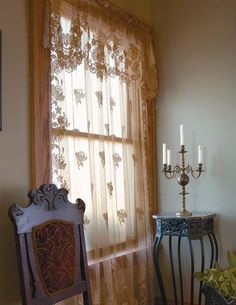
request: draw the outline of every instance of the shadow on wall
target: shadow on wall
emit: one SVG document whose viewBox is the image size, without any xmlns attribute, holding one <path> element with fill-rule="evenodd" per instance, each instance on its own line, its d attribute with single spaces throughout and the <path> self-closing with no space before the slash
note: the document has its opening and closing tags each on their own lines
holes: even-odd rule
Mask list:
<svg viewBox="0 0 236 305">
<path fill-rule="evenodd" d="M 8 216 L 8 209 L 10 205 L 14 203 L 18 203 L 22 205 L 26 202 L 27 198 L 26 196 L 27 192 L 22 188 L 16 189 L 12 188 L 8 193 L 7 190 L 1 191 L 0 192 L 1 203 L 0 208 L 0 234 L 1 238 L 0 251 L 0 305 L 21 305 L 21 301 L 19 283 L 18 271 L 16 251 L 14 233 L 12 224 Z M 24 200 L 21 199 L 24 198 Z"/>
<path fill-rule="evenodd" d="M 227 252 L 228 250 L 233 251 L 235 252 L 236 246 L 236 240 L 234 228 L 235 228 L 235 215 L 228 215 L 218 214 L 217 217 L 216 228 L 215 228 L 218 241 L 219 245 L 219 261 L 223 268 L 224 267 L 228 264 L 227 259 Z M 228 236 L 224 236 L 226 231 L 228 235 L 230 235 L 234 236 L 232 239 L 228 240 Z M 223 227 L 224 229 L 224 233 L 219 229 Z M 227 242 L 226 244 L 226 240 L 227 238 Z"/>
</svg>

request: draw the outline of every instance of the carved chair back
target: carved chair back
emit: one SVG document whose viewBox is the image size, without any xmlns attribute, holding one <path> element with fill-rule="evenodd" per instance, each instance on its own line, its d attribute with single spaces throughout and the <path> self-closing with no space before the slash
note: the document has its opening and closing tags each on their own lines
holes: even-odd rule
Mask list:
<svg viewBox="0 0 236 305">
<path fill-rule="evenodd" d="M 34 189 L 27 194 L 30 200 L 28 207 L 23 208 L 16 204 L 12 205 L 9 209 L 9 216 L 14 225 L 16 241 L 19 272 L 22 298 L 22 305 L 51 305 L 70 297 L 78 294 L 83 293 L 84 305 L 92 305 L 91 299 L 85 243 L 83 227 L 83 216 L 85 208 L 84 202 L 79 198 L 75 205 L 68 201 L 66 189 L 59 189 L 53 184 L 41 185 L 39 189 Z"/>
</svg>

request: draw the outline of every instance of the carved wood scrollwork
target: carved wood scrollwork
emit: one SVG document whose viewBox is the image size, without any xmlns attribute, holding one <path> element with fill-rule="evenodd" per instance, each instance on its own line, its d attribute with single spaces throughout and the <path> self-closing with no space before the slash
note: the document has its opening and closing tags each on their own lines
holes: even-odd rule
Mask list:
<svg viewBox="0 0 236 305">
<path fill-rule="evenodd" d="M 52 184 L 45 184 L 36 189 L 36 188 L 30 191 L 28 195 L 30 201 L 28 207 L 21 207 L 17 205 L 12 205 L 9 209 L 9 215 L 15 227 L 17 233 L 27 233 L 32 231 L 32 228 L 40 224 L 44 223 L 53 219 L 66 221 L 72 222 L 79 225 L 83 223 L 83 219 L 85 207 L 85 203 L 80 199 L 77 200 L 76 205 L 68 200 L 68 191 L 63 188 L 58 189 L 56 185 Z"/>
<path fill-rule="evenodd" d="M 76 200 L 76 201 L 78 209 L 81 209 L 83 212 L 84 214 L 85 210 L 85 204 L 83 200 L 79 198 Z"/>
<path fill-rule="evenodd" d="M 159 232 L 158 232 L 159 234 L 172 235 L 183 235 L 187 234 L 188 230 L 188 225 L 186 221 L 166 220 L 161 220 L 157 227 Z"/>
<path fill-rule="evenodd" d="M 15 218 L 24 214 L 23 210 L 16 204 L 13 204 L 10 208 L 9 213 L 9 215 L 12 219 L 12 217 Z"/>
<path fill-rule="evenodd" d="M 213 219 L 202 220 L 194 221 L 189 221 L 185 219 L 178 219 L 174 218 L 172 219 L 158 219 L 157 222 L 157 235 L 168 235 L 183 236 L 196 237 L 204 235 L 214 231 L 213 223 Z"/>
<path fill-rule="evenodd" d="M 52 210 L 59 208 L 60 208 L 61 205 L 66 205 L 68 202 L 68 197 L 67 199 L 68 192 L 67 190 L 62 188 L 58 189 L 56 185 L 52 184 L 43 184 L 45 185 L 41 185 L 39 189 L 34 189 L 29 192 L 28 196 L 30 200 L 30 204 L 32 203 L 36 205 L 41 209 Z"/>
</svg>

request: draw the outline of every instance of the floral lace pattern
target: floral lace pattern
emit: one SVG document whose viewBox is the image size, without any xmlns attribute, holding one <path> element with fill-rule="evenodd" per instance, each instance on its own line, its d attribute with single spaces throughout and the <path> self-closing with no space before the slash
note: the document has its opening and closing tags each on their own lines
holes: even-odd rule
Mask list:
<svg viewBox="0 0 236 305">
<path fill-rule="evenodd" d="M 101 283 L 101 285 L 97 286 L 96 281 L 96 269 L 92 267 L 89 271 L 89 274 L 92 281 L 92 298 L 95 305 L 101 304 L 101 299 L 103 304 L 109 305 L 112 304 L 129 305 L 133 304 L 148 305 L 152 304 L 152 302 L 148 296 L 148 284 L 146 276 L 147 265 L 139 263 L 139 261 L 136 261 L 135 253 L 132 258 L 132 261 L 137 262 L 133 264 L 135 265 L 130 265 L 129 261 L 126 256 L 123 256 L 111 259 L 105 265 L 106 274 L 108 274 Z M 132 270 L 134 278 L 130 280 L 130 270 Z M 129 293 L 135 286 L 134 293 Z M 111 292 L 109 289 L 109 286 L 113 288 Z M 114 287 L 111 283 L 115 283 Z"/>
<path fill-rule="evenodd" d="M 144 212 L 142 208 L 136 208 L 136 213 L 139 221 L 141 221 L 143 218 Z"/>
<path fill-rule="evenodd" d="M 58 187 L 67 189 L 68 191 L 70 190 L 70 186 L 66 180 L 62 173 L 66 170 L 67 166 L 66 160 L 64 154 L 64 147 L 60 145 L 61 140 L 62 142 L 63 137 L 61 136 L 54 136 L 52 139 L 52 175 L 55 180 L 56 180 Z"/>
<path fill-rule="evenodd" d="M 116 104 L 114 100 L 114 98 L 110 97 L 110 111 L 113 112 L 113 110 L 116 105 Z"/>
<path fill-rule="evenodd" d="M 103 95 L 102 91 L 96 91 L 95 94 L 96 95 L 99 107 L 100 109 L 102 107 L 103 103 Z"/>
<path fill-rule="evenodd" d="M 83 151 L 78 151 L 80 152 L 76 152 L 75 154 L 77 161 L 78 168 L 80 169 L 80 167 L 83 167 L 83 163 L 87 160 L 87 157 Z"/>
<path fill-rule="evenodd" d="M 112 197 L 113 193 L 113 183 L 112 182 L 108 182 L 107 185 L 108 190 L 109 192 L 109 196 Z"/>
<path fill-rule="evenodd" d="M 119 162 L 123 161 L 122 160 L 122 159 L 118 153 L 114 153 L 113 156 L 113 163 L 115 167 L 119 167 Z"/>
<path fill-rule="evenodd" d="M 117 211 L 117 215 L 119 219 L 119 221 L 121 225 L 126 223 L 126 220 L 128 216 L 127 212 L 123 209 L 121 209 Z"/>
<path fill-rule="evenodd" d="M 51 91 L 52 99 L 51 103 L 52 111 L 52 127 L 56 128 L 60 128 L 64 129 L 70 126 L 70 124 L 62 108 L 62 107 L 58 105 L 65 100 L 65 97 L 63 89 L 63 81 L 58 78 L 55 74 L 52 78 L 51 83 Z"/>
<path fill-rule="evenodd" d="M 101 161 L 102 166 L 104 167 L 105 165 L 105 151 L 104 150 L 99 152 L 99 156 Z"/>
<path fill-rule="evenodd" d="M 109 123 L 105 123 L 104 125 L 106 132 L 107 136 L 111 135 L 110 134 L 110 124 Z"/>
<path fill-rule="evenodd" d="M 122 34 L 117 31 L 113 31 L 107 36 L 103 31 L 96 35 L 90 31 L 88 18 L 83 14 L 79 20 L 78 14 L 74 14 L 69 32 L 64 33 L 60 21 L 60 8 L 56 0 L 50 0 L 51 7 L 50 16 L 50 31 L 51 35 L 50 46 L 52 62 L 52 72 L 58 73 L 63 70 L 68 71 L 72 71 L 84 61 L 87 69 L 96 74 L 97 78 L 101 80 L 108 77 L 119 77 L 121 81 L 128 83 L 133 80 L 141 79 L 143 70 L 145 78 L 142 78 L 142 94 L 146 99 L 151 100 L 155 99 L 157 87 L 155 62 L 149 62 L 152 57 L 147 57 L 150 47 L 147 43 L 147 37 L 141 35 L 140 38 L 143 42 L 142 48 L 135 43 L 131 42 L 125 47 L 122 40 Z M 83 4 L 81 3 L 81 8 L 77 8 L 83 10 Z M 141 66 L 144 64 L 145 69 Z M 93 9 L 91 5 L 89 9 Z"/>
<path fill-rule="evenodd" d="M 105 221 L 108 228 L 108 212 L 104 212 L 103 214 L 103 218 Z"/>
<path fill-rule="evenodd" d="M 82 99 L 85 98 L 85 91 L 84 93 L 83 89 L 74 89 L 75 100 L 77 105 L 82 103 Z"/>
<path fill-rule="evenodd" d="M 65 161 L 64 154 L 64 150 L 63 146 L 62 148 L 58 145 L 57 144 L 53 144 L 53 149 L 52 160 L 53 166 L 54 168 L 59 170 L 63 170 L 65 169 L 67 165 Z"/>
<path fill-rule="evenodd" d="M 70 189 L 72 194 L 86 194 L 87 214 L 83 216 L 87 236 L 95 259 L 105 255 L 111 257 L 116 251 L 131 250 L 130 239 L 139 245 L 139 240 L 149 243 L 148 225 L 149 221 L 144 213 L 148 208 L 148 201 L 144 195 L 143 188 L 147 186 L 146 173 L 148 138 L 147 104 L 154 101 L 157 93 L 156 69 L 150 33 L 136 33 L 136 23 L 132 27 L 126 27 L 126 22 L 118 24 L 110 14 L 106 14 L 107 2 L 103 0 L 80 0 L 66 1 L 50 0 L 48 36 L 48 45 L 50 53 L 51 69 L 52 175 L 56 185 Z M 148 269 L 149 263 L 142 253 L 138 259 L 139 251 L 134 252 L 132 260 L 127 259 L 127 255 L 114 259 L 112 258 L 102 262 L 101 268 L 90 266 L 93 299 L 94 305 L 128 305 L 132 304 L 153 305 L 148 298 L 148 284 L 146 280 L 149 275 Z M 94 238 L 94 232 L 100 232 L 102 237 Z M 134 202 L 134 197 L 139 198 L 142 204 Z M 102 286 L 96 287 L 98 278 Z M 122 16 L 114 14 L 118 19 Z M 140 181 L 137 186 L 134 181 Z M 133 275 L 128 273 L 132 269 Z M 78 298 L 77 305 L 81 302 Z"/>
</svg>

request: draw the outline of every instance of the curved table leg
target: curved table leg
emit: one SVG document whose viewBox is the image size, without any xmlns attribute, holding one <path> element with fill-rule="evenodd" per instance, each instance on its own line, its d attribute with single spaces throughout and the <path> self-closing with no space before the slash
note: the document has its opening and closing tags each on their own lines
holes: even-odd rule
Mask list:
<svg viewBox="0 0 236 305">
<path fill-rule="evenodd" d="M 218 244 L 216 239 L 215 234 L 213 231 L 211 234 L 213 238 L 214 241 L 216 254 L 215 255 L 215 261 L 218 261 Z"/>
<path fill-rule="evenodd" d="M 211 252 L 210 266 L 210 270 L 213 266 L 214 258 L 215 255 L 214 250 L 213 240 L 210 232 L 209 234 L 208 232 L 209 242 L 210 240 Z"/>
<path fill-rule="evenodd" d="M 200 239 L 201 251 L 201 272 L 203 273 L 205 265 L 205 256 L 204 247 L 203 238 Z M 199 293 L 198 304 L 201 305 L 202 293 L 202 282 L 200 282 L 199 291 Z"/>
<path fill-rule="evenodd" d="M 166 293 L 165 292 L 163 281 L 160 268 L 159 257 L 159 251 L 162 238 L 162 236 L 160 236 L 156 235 L 155 238 L 153 246 L 153 257 L 155 269 L 159 286 L 160 290 L 161 297 L 162 303 L 162 305 L 167 305 Z"/>
<path fill-rule="evenodd" d="M 169 249 L 170 259 L 171 271 L 172 275 L 173 287 L 175 302 L 175 305 L 179 304 L 178 303 L 177 296 L 176 284 L 175 277 L 174 266 L 173 262 L 172 247 L 172 237 L 170 234 L 169 239 Z"/>
<path fill-rule="evenodd" d="M 194 299 L 194 275 L 193 277 L 194 273 L 194 257 L 192 243 L 191 239 L 189 237 L 189 247 L 190 251 L 191 267 L 191 288 L 190 297 L 191 303 L 189 304 L 193 305 Z"/>
<path fill-rule="evenodd" d="M 179 236 L 178 239 L 178 259 L 179 271 L 180 287 L 180 293 L 181 301 L 181 305 L 184 305 L 183 287 L 182 269 L 181 260 L 181 236 Z"/>
</svg>

